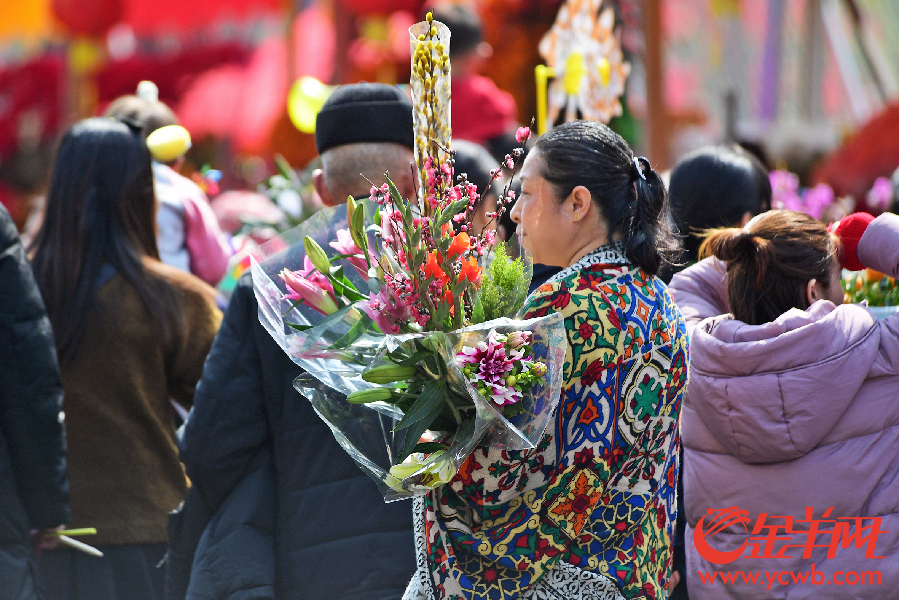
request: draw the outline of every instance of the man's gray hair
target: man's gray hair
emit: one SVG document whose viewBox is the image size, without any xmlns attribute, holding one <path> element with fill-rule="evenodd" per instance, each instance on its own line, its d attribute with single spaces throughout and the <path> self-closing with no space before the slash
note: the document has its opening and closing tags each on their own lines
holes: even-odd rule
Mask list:
<svg viewBox="0 0 899 600">
<path fill-rule="evenodd" d="M 378 187 L 385 182 L 385 172 L 389 174 L 391 179 L 402 194 L 412 194 L 412 164 L 413 157 L 412 150 L 403 145 L 396 143 L 355 143 L 338 146 L 325 151 L 321 156 L 324 182 L 336 202 L 344 202 L 349 194 L 355 197 L 368 197 L 372 181 Z"/>
</svg>

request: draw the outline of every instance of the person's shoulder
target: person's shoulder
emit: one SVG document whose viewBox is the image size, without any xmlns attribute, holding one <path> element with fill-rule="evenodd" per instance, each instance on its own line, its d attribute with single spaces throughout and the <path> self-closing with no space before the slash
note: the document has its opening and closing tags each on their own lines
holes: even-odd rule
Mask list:
<svg viewBox="0 0 899 600">
<path fill-rule="evenodd" d="M 205 302 L 215 306 L 217 302 L 218 292 L 208 284 L 192 274 L 177 268 L 152 259 L 146 258 L 144 262 L 144 267 L 150 276 L 167 284 L 176 290 L 181 296 L 191 299 L 201 299 Z"/>
</svg>

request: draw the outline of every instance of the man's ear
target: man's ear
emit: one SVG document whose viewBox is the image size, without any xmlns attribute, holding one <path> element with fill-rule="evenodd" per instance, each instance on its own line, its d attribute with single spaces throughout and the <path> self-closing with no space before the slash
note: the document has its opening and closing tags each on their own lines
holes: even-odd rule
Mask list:
<svg viewBox="0 0 899 600">
<path fill-rule="evenodd" d="M 336 204 L 332 195 L 326 185 L 324 175 L 322 169 L 319 168 L 314 170 L 312 174 L 312 180 L 313 186 L 318 195 L 325 206 L 333 206 Z"/>
</svg>

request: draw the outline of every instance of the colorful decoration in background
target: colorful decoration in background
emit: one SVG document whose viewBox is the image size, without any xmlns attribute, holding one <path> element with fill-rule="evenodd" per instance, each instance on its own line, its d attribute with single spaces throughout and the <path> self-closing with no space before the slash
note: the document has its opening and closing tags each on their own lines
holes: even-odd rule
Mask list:
<svg viewBox="0 0 899 600">
<path fill-rule="evenodd" d="M 408 79 L 409 61 L 408 30 L 418 20 L 411 12 L 399 11 L 388 15 L 369 15 L 359 19 L 357 23 L 358 37 L 351 42 L 347 51 L 347 57 L 349 64 L 348 81 L 372 81 L 390 83 Z"/>
<path fill-rule="evenodd" d="M 899 102 L 894 102 L 851 135 L 816 167 L 811 175 L 811 180 L 825 182 L 831 185 L 839 195 L 852 195 L 859 199 L 860 208 L 867 208 L 874 214 L 874 208 L 861 206 L 867 192 L 878 177 L 889 176 L 899 164 L 899 137 L 896 133 L 899 129 Z"/>
<path fill-rule="evenodd" d="M 538 98 L 538 129 L 542 134 L 557 120 L 564 108 L 564 121 L 571 121 L 579 117 L 606 123 L 613 117 L 623 113 L 619 97 L 624 93 L 626 79 L 630 72 L 630 64 L 624 61 L 619 38 L 615 32 L 615 15 L 612 7 L 607 7 L 600 14 L 601 0 L 567 0 L 560 9 L 555 23 L 539 43 L 539 51 L 547 63 L 535 68 Z M 554 78 L 552 82 L 547 83 L 550 77 Z"/>
<path fill-rule="evenodd" d="M 324 104 L 336 86 L 327 85 L 312 76 L 303 76 L 293 83 L 288 94 L 287 107 L 289 117 L 294 126 L 300 131 L 307 134 L 315 133 L 316 116 L 321 110 Z"/>
<path fill-rule="evenodd" d="M 147 138 L 147 145 L 153 158 L 158 161 L 164 163 L 169 163 L 181 157 L 191 148 L 192 144 L 190 133 L 183 127 L 179 125 L 169 125 L 160 128 L 152 132 Z"/>
<path fill-rule="evenodd" d="M 66 27 L 70 34 L 77 36 L 100 37 L 107 33 L 110 28 L 122 20 L 125 16 L 126 6 L 124 0 L 52 0 L 52 8 L 55 15 Z"/>
<path fill-rule="evenodd" d="M 421 9 L 422 0 L 341 0 L 342 5 L 356 16 L 387 15 L 399 11 L 404 11 L 415 14 Z"/>
<path fill-rule="evenodd" d="M 1 108 L 0 113 L 0 159 L 11 156 L 21 144 L 34 146 L 52 139 L 61 129 L 64 123 L 63 112 L 59 102 L 66 84 L 66 70 L 64 61 L 59 55 L 46 55 L 0 71 Z"/>
</svg>

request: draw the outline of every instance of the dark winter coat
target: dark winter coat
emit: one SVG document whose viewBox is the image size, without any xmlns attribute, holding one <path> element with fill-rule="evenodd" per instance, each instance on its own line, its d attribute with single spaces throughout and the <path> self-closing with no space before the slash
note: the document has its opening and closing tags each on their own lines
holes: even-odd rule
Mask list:
<svg viewBox="0 0 899 600">
<path fill-rule="evenodd" d="M 31 600 L 36 598 L 34 568 L 28 530 L 54 527 L 69 522 L 69 514 L 63 427 L 60 417 L 63 395 L 52 333 L 43 303 L 16 229 L 4 207 L 0 206 L 0 600 Z"/>
<path fill-rule="evenodd" d="M 259 594 L 233 597 L 267 598 L 264 592 L 273 583 L 276 599 L 355 600 L 399 599 L 415 568 L 410 504 L 406 502 L 385 503 L 375 485 L 342 450 L 327 427 L 315 413 L 311 404 L 294 389 L 292 382 L 301 372 L 259 323 L 258 309 L 249 272 L 240 279 L 206 364 L 185 431 L 182 458 L 191 481 L 213 512 L 228 511 L 209 526 L 194 561 L 195 575 L 217 582 L 220 590 L 255 589 Z M 256 570 L 262 552 L 273 552 L 275 559 L 274 583 L 265 579 L 272 576 Z M 259 525 L 258 517 L 265 514 L 267 505 L 274 507 L 274 523 Z M 261 488 L 243 485 L 246 477 L 261 477 Z M 274 526 L 268 540 L 256 534 Z M 270 474 L 258 463 L 270 459 Z M 230 533 L 248 542 L 236 545 Z"/>
</svg>

